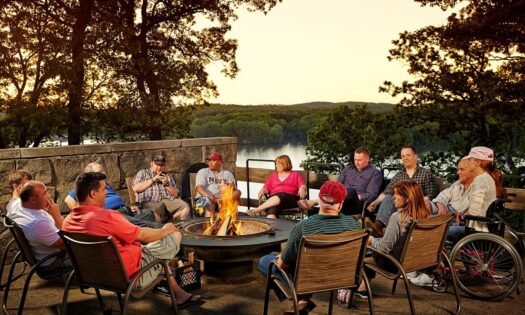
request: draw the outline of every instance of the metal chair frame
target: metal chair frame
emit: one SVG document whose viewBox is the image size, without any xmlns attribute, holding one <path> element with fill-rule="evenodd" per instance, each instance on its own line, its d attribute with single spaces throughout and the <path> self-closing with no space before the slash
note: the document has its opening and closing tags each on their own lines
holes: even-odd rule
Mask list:
<svg viewBox="0 0 525 315">
<path fill-rule="evenodd" d="M 369 297 L 368 301 L 370 314 L 373 314 L 372 295 L 370 284 L 363 268 L 364 257 L 366 252 L 366 245 L 370 230 L 358 230 L 336 234 L 325 235 L 319 234 L 303 236 L 299 248 L 296 267 L 293 281 L 285 271 L 278 266 L 276 260 L 272 261 L 269 266 L 270 271 L 267 276 L 263 315 L 267 314 L 268 310 L 270 286 L 280 291 L 289 299 L 293 300 L 295 314 L 299 315 L 298 304 L 298 295 L 330 291 L 328 314 L 332 314 L 333 304 L 333 294 L 335 290 L 344 288 L 357 289 L 361 281 L 364 281 Z M 324 256 L 325 264 L 319 264 L 318 252 L 330 253 L 330 249 L 343 251 L 345 255 L 336 259 L 328 254 Z M 311 265 L 316 265 L 316 279 L 303 275 Z M 340 277 L 342 268 L 354 268 L 352 277 Z M 282 283 L 278 276 L 274 274 L 272 270 L 283 276 L 287 283 Z M 338 283 L 333 283 L 333 274 L 338 274 Z M 353 298 L 353 290 L 347 306 L 351 305 Z"/>
</svg>

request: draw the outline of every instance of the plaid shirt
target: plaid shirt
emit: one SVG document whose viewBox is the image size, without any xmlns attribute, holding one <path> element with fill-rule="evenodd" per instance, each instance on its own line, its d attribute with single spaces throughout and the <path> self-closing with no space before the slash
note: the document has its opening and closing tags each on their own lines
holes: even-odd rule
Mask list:
<svg viewBox="0 0 525 315">
<path fill-rule="evenodd" d="M 170 194 L 166 187 L 164 187 L 162 183 L 154 183 L 154 184 L 142 192 L 137 194 L 137 202 L 155 201 L 159 201 L 163 199 L 175 200 L 177 198 Z M 141 182 L 152 179 L 154 175 L 150 168 L 139 171 L 134 178 L 133 185 L 135 185 Z M 176 187 L 176 183 L 171 175 L 165 175 L 167 176 L 171 186 Z"/>
<path fill-rule="evenodd" d="M 418 165 L 411 179 L 405 170 L 407 169 L 404 168 L 395 174 L 395 175 L 384 191 L 385 194 L 388 193 L 392 194 L 392 186 L 400 182 L 405 181 L 413 181 L 417 183 L 421 188 L 424 195 L 429 197 L 432 200 L 437 194 L 437 189 L 436 182 L 429 169 L 423 168 Z"/>
</svg>

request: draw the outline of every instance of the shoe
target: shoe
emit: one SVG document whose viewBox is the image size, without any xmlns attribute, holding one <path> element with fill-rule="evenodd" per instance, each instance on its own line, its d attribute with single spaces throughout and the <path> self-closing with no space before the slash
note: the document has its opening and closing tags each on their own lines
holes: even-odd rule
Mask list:
<svg viewBox="0 0 525 315">
<path fill-rule="evenodd" d="M 365 217 L 364 220 L 364 227 L 367 229 L 372 229 L 373 231 L 374 227 L 374 223 L 369 217 Z"/>
<path fill-rule="evenodd" d="M 310 300 L 306 301 L 302 300 L 298 302 L 298 311 L 300 315 L 306 315 L 314 309 L 315 309 L 316 305 L 313 301 Z M 292 309 L 289 311 L 282 313 L 285 315 L 293 315 L 295 314 L 294 309 L 292 304 Z"/>
<path fill-rule="evenodd" d="M 360 291 L 356 291 L 358 290 L 354 291 L 354 295 L 357 297 L 364 299 L 368 299 L 368 292 L 366 290 Z"/>
<path fill-rule="evenodd" d="M 413 272 L 406 273 L 406 276 L 408 280 L 414 279 L 418 277 L 418 275 L 417 271 L 413 271 Z"/>
<path fill-rule="evenodd" d="M 195 295 L 192 293 L 188 299 L 184 302 L 180 304 L 177 304 L 177 309 L 183 309 L 192 305 L 198 304 L 202 304 L 204 301 L 202 300 L 200 295 Z"/>
<path fill-rule="evenodd" d="M 415 285 L 425 287 L 430 287 L 432 286 L 433 278 L 428 275 L 425 273 L 421 273 L 420 275 L 415 278 L 409 279 L 410 282 Z"/>
</svg>

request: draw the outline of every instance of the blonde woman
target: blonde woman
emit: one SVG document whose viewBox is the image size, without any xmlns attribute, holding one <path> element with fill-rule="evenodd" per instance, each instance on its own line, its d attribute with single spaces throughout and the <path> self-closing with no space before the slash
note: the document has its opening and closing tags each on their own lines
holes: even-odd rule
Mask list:
<svg viewBox="0 0 525 315">
<path fill-rule="evenodd" d="M 298 172 L 292 171 L 292 164 L 288 155 L 280 155 L 275 160 L 276 171 L 271 174 L 258 194 L 259 200 L 265 195 L 271 196 L 262 204 L 256 208 L 248 210 L 247 214 L 251 216 L 258 216 L 266 214 L 267 218 L 275 219 L 283 209 L 292 208 L 297 206 L 297 200 L 305 198 L 307 189 L 303 179 Z"/>
</svg>

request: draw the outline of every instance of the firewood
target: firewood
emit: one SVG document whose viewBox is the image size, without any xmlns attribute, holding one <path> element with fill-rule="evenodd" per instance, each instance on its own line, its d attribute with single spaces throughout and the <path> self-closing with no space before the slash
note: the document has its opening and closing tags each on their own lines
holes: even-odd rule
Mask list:
<svg viewBox="0 0 525 315">
<path fill-rule="evenodd" d="M 219 236 L 226 236 L 227 234 L 227 232 L 230 226 L 231 220 L 231 216 L 226 216 L 219 229 L 216 235 Z"/>
</svg>

